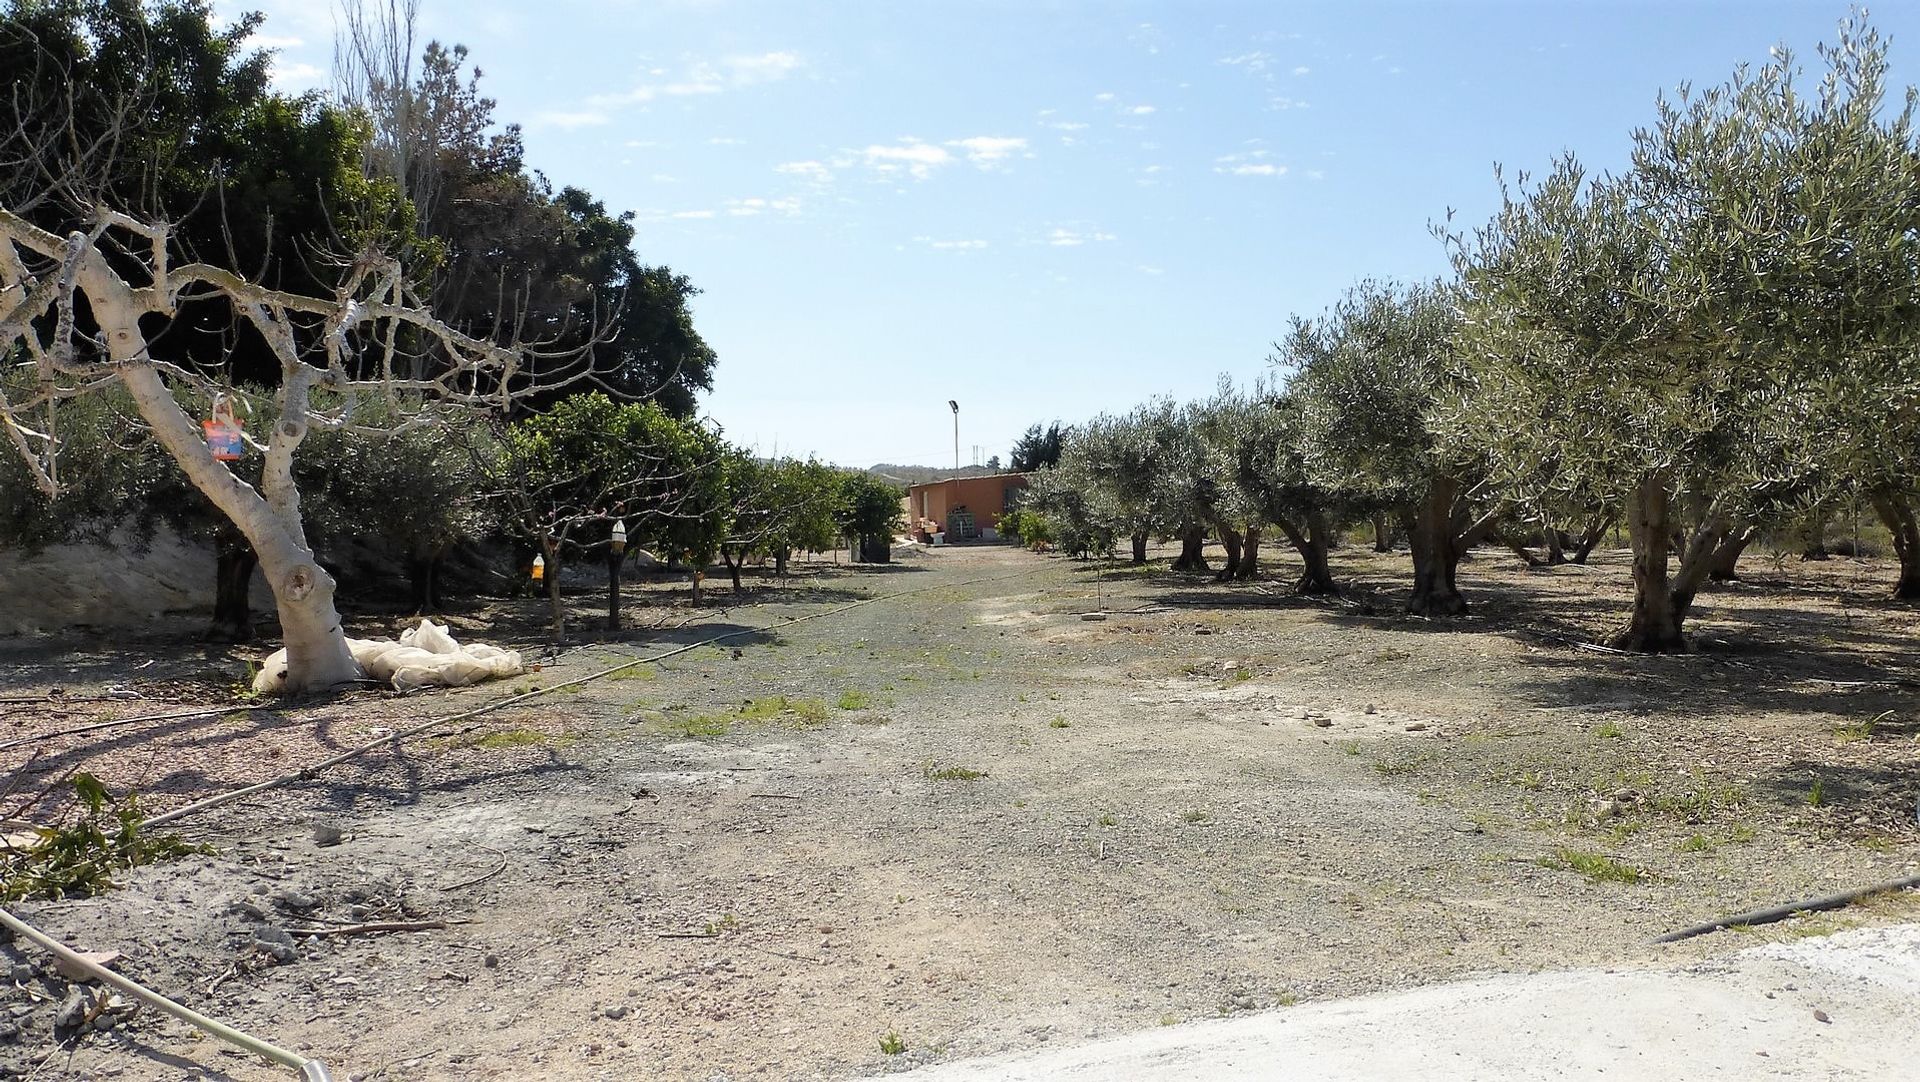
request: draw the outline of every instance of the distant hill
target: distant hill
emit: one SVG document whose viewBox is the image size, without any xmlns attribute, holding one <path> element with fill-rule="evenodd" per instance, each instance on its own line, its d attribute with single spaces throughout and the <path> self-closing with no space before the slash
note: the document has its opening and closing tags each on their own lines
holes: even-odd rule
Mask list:
<svg viewBox="0 0 1920 1082">
<path fill-rule="evenodd" d="M 985 466 L 966 466 L 959 469 L 943 469 L 925 466 L 884 463 L 869 467 L 866 472 L 882 480 L 901 485 L 915 485 L 957 477 L 986 476 L 1005 471 L 992 469 Z"/>
</svg>

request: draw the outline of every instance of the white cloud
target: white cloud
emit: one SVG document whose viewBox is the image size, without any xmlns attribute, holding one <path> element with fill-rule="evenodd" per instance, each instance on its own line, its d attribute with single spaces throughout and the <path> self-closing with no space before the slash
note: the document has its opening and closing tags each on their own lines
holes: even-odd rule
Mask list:
<svg viewBox="0 0 1920 1082">
<path fill-rule="evenodd" d="M 783 175 L 798 176 L 817 183 L 823 183 L 832 179 L 832 171 L 824 164 L 816 160 L 805 160 L 781 163 L 774 167 L 775 172 Z"/>
<path fill-rule="evenodd" d="M 1147 105 L 1143 104 L 1132 107 L 1129 111 L 1132 115 L 1149 115 L 1157 111 L 1153 105 Z"/>
<path fill-rule="evenodd" d="M 272 81 L 276 87 L 282 90 L 302 90 L 320 86 L 326 82 L 328 75 L 326 71 L 312 64 L 301 62 L 284 62 L 276 58 L 272 66 Z"/>
<path fill-rule="evenodd" d="M 264 34 L 254 34 L 246 39 L 246 46 L 250 48 L 275 50 L 298 47 L 304 44 L 304 39 L 296 36 Z"/>
<path fill-rule="evenodd" d="M 716 216 L 713 210 L 686 210 L 672 213 L 671 217 L 675 219 L 710 219 Z"/>
<path fill-rule="evenodd" d="M 1158 276 L 1164 274 L 1163 268 L 1142 264 L 1136 266 L 1136 270 L 1141 273 L 1153 276 Z"/>
<path fill-rule="evenodd" d="M 893 174 L 905 171 L 918 180 L 927 179 L 935 168 L 950 164 L 955 158 L 940 146 L 909 138 L 894 146 L 870 145 L 861 152 L 864 163 L 881 174 Z"/>
<path fill-rule="evenodd" d="M 1089 126 L 1086 122 L 1059 121 L 1047 122 L 1045 126 L 1059 131 L 1074 132 L 1086 130 Z"/>
<path fill-rule="evenodd" d="M 1047 234 L 1046 242 L 1049 246 L 1062 247 L 1076 247 L 1091 242 L 1108 242 L 1117 239 L 1114 234 L 1098 231 L 1083 232 L 1063 227 L 1056 227 Z"/>
<path fill-rule="evenodd" d="M 966 239 L 944 240 L 937 239 L 927 236 L 916 236 L 914 240 L 936 250 L 957 250 L 961 251 L 986 249 L 989 245 L 987 241 L 980 239 Z"/>
<path fill-rule="evenodd" d="M 689 97 L 719 94 L 729 90 L 754 86 L 781 80 L 803 67 L 802 59 L 795 53 L 782 51 L 746 56 L 729 56 L 716 63 L 699 63 L 692 66 L 681 78 L 666 82 L 647 82 L 623 92 L 595 95 L 588 98 L 588 105 L 602 108 L 646 104 L 662 98 Z M 652 79 L 665 78 L 665 69 L 651 68 L 645 74 Z"/>
<path fill-rule="evenodd" d="M 1217 63 L 1228 66 L 1242 67 L 1251 72 L 1264 72 L 1272 62 L 1272 56 L 1262 51 L 1253 51 L 1247 53 L 1221 58 Z"/>
<path fill-rule="evenodd" d="M 1275 177 L 1287 175 L 1288 167 L 1269 163 L 1242 163 L 1226 167 L 1217 167 L 1215 172 L 1239 176 L 1254 176 Z"/>
<path fill-rule="evenodd" d="M 1003 163 L 1017 152 L 1025 152 L 1029 142 L 1023 137 L 975 136 L 951 141 L 945 145 L 963 150 L 968 160 L 978 167 L 991 168 Z"/>
<path fill-rule="evenodd" d="M 1093 97 L 1096 102 L 1109 103 L 1116 100 L 1116 95 L 1111 92 L 1100 92 Z"/>
<path fill-rule="evenodd" d="M 734 137 L 714 136 L 706 140 L 708 145 L 719 146 L 731 146 L 744 145 L 746 140 Z"/>
<path fill-rule="evenodd" d="M 533 121 L 533 126 L 539 128 L 558 128 L 564 130 L 570 130 L 607 124 L 610 118 L 603 112 L 591 110 L 570 112 L 566 111 L 549 111 L 536 114 Z"/>
<path fill-rule="evenodd" d="M 1277 96 L 1269 100 L 1269 107 L 1275 110 L 1282 111 L 1294 109 L 1306 109 L 1310 107 L 1308 102 L 1281 96 Z"/>
<path fill-rule="evenodd" d="M 1310 74 L 1312 68 L 1305 66 L 1297 66 L 1292 69 L 1292 74 L 1297 77 Z"/>
<path fill-rule="evenodd" d="M 749 198 L 727 200 L 727 215 L 735 217 L 748 217 L 770 212 L 790 215 L 798 213 L 800 206 L 799 200 L 791 197 L 775 199 L 753 197 Z"/>
<path fill-rule="evenodd" d="M 1308 170 L 1305 175 L 1310 179 L 1318 181 L 1324 179 L 1325 175 L 1323 171 L 1315 169 L 1316 170 Z"/>
<path fill-rule="evenodd" d="M 730 74 L 733 85 L 746 86 L 783 79 L 803 66 L 801 58 L 795 53 L 788 51 L 778 51 L 749 56 L 731 56 L 721 62 Z"/>
</svg>

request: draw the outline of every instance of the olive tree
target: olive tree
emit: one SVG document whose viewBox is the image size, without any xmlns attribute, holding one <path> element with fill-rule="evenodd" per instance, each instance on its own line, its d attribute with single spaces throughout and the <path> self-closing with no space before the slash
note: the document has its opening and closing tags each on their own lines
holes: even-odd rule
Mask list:
<svg viewBox="0 0 1920 1082">
<path fill-rule="evenodd" d="M 1459 562 L 1498 523 L 1500 508 L 1476 443 L 1440 425 L 1437 406 L 1455 393 L 1466 377 L 1454 342 L 1460 320 L 1453 291 L 1438 284 L 1403 286 L 1364 281 L 1318 319 L 1295 319 L 1275 361 L 1292 372 L 1288 386 L 1299 410 L 1299 445 L 1308 475 L 1323 488 L 1349 493 L 1356 511 L 1377 507 L 1397 515 L 1408 538 L 1415 579 L 1407 611 L 1422 615 L 1455 615 L 1467 611 L 1455 579 Z"/>
<path fill-rule="evenodd" d="M 1835 45 L 1821 50 L 1828 69 L 1813 93 L 1802 93 L 1792 54 L 1778 48 L 1760 69 L 1743 69 L 1725 85 L 1660 101 L 1656 123 L 1636 133 L 1632 168 L 1621 176 L 1590 179 L 1569 156 L 1536 185 L 1509 192 L 1496 219 L 1469 238 L 1454 238 L 1458 266 L 1472 288 L 1468 355 L 1474 383 L 1453 418 L 1464 428 L 1488 435 L 1507 476 L 1522 478 L 1541 457 L 1543 434 L 1565 434 L 1559 468 L 1577 483 L 1621 499 L 1633 547 L 1635 596 L 1631 618 L 1610 640 L 1618 648 L 1655 652 L 1685 649 L 1684 623 L 1705 577 L 1774 516 L 1805 508 L 1834 459 L 1834 423 L 1910 411 L 1917 266 L 1920 261 L 1920 157 L 1913 152 L 1911 91 L 1906 109 L 1883 116 L 1886 47 L 1872 31 L 1848 22 Z M 1672 566 L 1673 534 L 1691 522 L 1677 572 Z"/>
</svg>

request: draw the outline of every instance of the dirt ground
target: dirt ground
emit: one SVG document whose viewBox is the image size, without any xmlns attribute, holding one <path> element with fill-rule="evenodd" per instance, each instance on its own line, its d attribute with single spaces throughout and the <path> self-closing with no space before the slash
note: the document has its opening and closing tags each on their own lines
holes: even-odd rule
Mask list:
<svg viewBox="0 0 1920 1082">
<path fill-rule="evenodd" d="M 1489 549 L 1461 569 L 1474 615 L 1442 624 L 1398 616 L 1406 556 L 1338 549 L 1341 602 L 1288 597 L 1291 562 L 1270 556 L 1266 581 L 1228 586 L 1168 573 L 1165 551 L 1144 569 L 969 546 L 905 550 L 885 569 L 800 565 L 793 580 L 690 603 L 683 586 L 635 586 L 628 612 L 650 628 L 542 652 L 536 602 L 496 603 L 455 615 L 455 633 L 541 655 L 542 671 L 508 686 L 276 706 L 238 695 L 249 654 L 187 647 L 184 627 L 138 641 L 0 641 L 0 738 L 0 777 L 15 776 L 8 807 L 45 819 L 68 771 L 88 770 L 153 811 L 268 777 L 396 729 L 731 631 L 737 638 L 463 722 L 289 787 L 179 821 L 181 836 L 216 850 L 124 874 L 122 889 L 96 899 L 23 903 L 15 911 L 80 948 L 123 952 L 119 969 L 235 1026 L 325 1059 L 338 1077 L 362 1079 L 833 1079 L 1460 976 L 1577 965 L 1634 967 L 1916 916 L 1908 896 L 1656 948 L 1653 935 L 1700 921 L 1920 870 L 1917 610 L 1881 600 L 1892 574 L 1885 563 L 1748 561 L 1746 580 L 1704 594 L 1693 623 L 1704 650 L 1687 657 L 1633 658 L 1578 646 L 1623 615 L 1628 592 L 1623 554 L 1599 553 L 1594 566 L 1532 571 Z M 68 990 L 32 950 L 0 945 L 13 979 L 0 996 L 0 1065 L 45 1077 L 255 1079 L 287 1075 L 148 1013 L 55 1045 L 52 1020 Z M 211 706 L 220 713 L 55 737 L 90 721 Z M 426 932 L 343 935 L 324 930 L 391 919 L 448 921 Z M 355 633 L 392 633 L 399 619 L 371 613 Z"/>
</svg>

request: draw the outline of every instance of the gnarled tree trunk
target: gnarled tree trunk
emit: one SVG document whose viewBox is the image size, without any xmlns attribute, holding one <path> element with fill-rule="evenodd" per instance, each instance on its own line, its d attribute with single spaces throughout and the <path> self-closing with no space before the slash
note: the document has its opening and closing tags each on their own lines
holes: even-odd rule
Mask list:
<svg viewBox="0 0 1920 1082">
<path fill-rule="evenodd" d="M 1372 514 L 1371 519 L 1374 535 L 1374 543 L 1373 550 L 1378 553 L 1392 552 L 1393 546 L 1391 518 L 1383 512 Z"/>
<path fill-rule="evenodd" d="M 1728 541 L 1716 547 L 1712 556 L 1709 560 L 1708 575 L 1713 581 L 1734 581 L 1739 579 L 1737 566 L 1739 558 L 1752 539 L 1752 534 L 1743 538 Z"/>
<path fill-rule="evenodd" d="M 1241 558 L 1243 535 L 1237 528 L 1221 523 L 1216 528 L 1226 555 L 1225 565 L 1215 576 L 1216 581 L 1225 582 L 1233 579 Z"/>
<path fill-rule="evenodd" d="M 1687 652 L 1690 648 L 1683 626 L 1700 587 L 1717 564 L 1730 563 L 1758 535 L 1755 526 L 1734 527 L 1723 521 L 1723 516 L 1710 509 L 1691 538 L 1677 530 L 1673 522 L 1666 476 L 1657 473 L 1644 478 L 1629 497 L 1626 514 L 1633 555 L 1635 598 L 1628 624 L 1608 642 L 1614 648 L 1649 653 Z M 1669 563 L 1676 544 L 1685 551 L 1677 573 L 1671 573 Z"/>
<path fill-rule="evenodd" d="M 1900 572 L 1893 591 L 1893 597 L 1906 600 L 1920 599 L 1920 524 L 1910 498 L 1898 492 L 1882 489 L 1869 494 L 1877 514 L 1889 529 L 1894 549 L 1900 563 Z"/>
<path fill-rule="evenodd" d="M 1316 511 L 1305 515 L 1301 524 L 1296 524 L 1283 518 L 1275 520 L 1277 525 L 1302 558 L 1303 570 L 1294 587 L 1295 594 L 1305 596 L 1338 594 L 1340 589 L 1331 574 L 1328 556 L 1330 528 L 1323 513 Z"/>
<path fill-rule="evenodd" d="M 1415 580 L 1407 608 L 1408 613 L 1425 616 L 1449 616 L 1465 614 L 1467 605 L 1456 584 L 1457 567 L 1463 555 L 1494 523 L 1490 516 L 1470 525 L 1465 522 L 1467 510 L 1462 499 L 1462 486 L 1454 478 L 1433 477 L 1422 500 L 1401 510 L 1402 525 L 1407 533 Z"/>
<path fill-rule="evenodd" d="M 1571 562 L 1584 565 L 1587 561 L 1592 551 L 1608 530 L 1613 527 L 1616 516 L 1610 512 L 1595 515 L 1589 522 L 1585 530 L 1573 547 Z"/>
<path fill-rule="evenodd" d="M 1148 533 L 1144 531 L 1134 533 L 1131 537 L 1131 563 L 1135 565 L 1145 564 L 1147 560 L 1147 553 L 1149 537 Z"/>
<path fill-rule="evenodd" d="M 1173 570 L 1180 572 L 1206 572 L 1209 568 L 1204 553 L 1206 530 L 1203 525 L 1189 525 L 1182 533 L 1181 539 L 1182 547 L 1181 554 L 1172 566 Z"/>
<path fill-rule="evenodd" d="M 1238 581 L 1252 580 L 1258 576 L 1259 549 L 1262 533 L 1261 527 L 1249 526 L 1244 533 L 1239 559 L 1233 567 L 1231 577 Z"/>
</svg>

